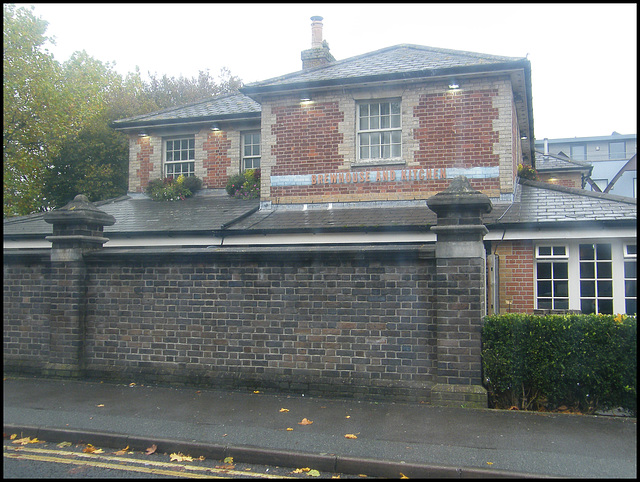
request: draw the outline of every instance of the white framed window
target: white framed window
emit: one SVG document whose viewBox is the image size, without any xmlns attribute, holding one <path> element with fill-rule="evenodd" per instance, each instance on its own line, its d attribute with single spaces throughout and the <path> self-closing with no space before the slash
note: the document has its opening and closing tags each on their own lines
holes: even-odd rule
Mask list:
<svg viewBox="0 0 640 482">
<path fill-rule="evenodd" d="M 637 248 L 635 240 L 611 239 L 604 240 L 577 240 L 540 242 L 536 244 L 534 254 L 534 305 L 536 309 L 561 310 L 569 309 L 589 313 L 614 314 L 621 313 L 634 314 L 637 308 L 636 295 L 637 272 L 636 253 Z"/>
<path fill-rule="evenodd" d="M 536 247 L 536 260 L 535 267 L 536 273 L 535 296 L 537 309 L 561 310 L 565 310 L 569 309 L 569 253 L 567 245 L 551 245 L 547 246 L 541 245 Z"/>
<path fill-rule="evenodd" d="M 195 176 L 195 140 L 193 136 L 185 137 L 166 139 L 164 146 L 164 171 L 165 177 L 191 176 Z"/>
<path fill-rule="evenodd" d="M 625 310 L 626 314 L 637 314 L 637 244 L 626 244 L 624 248 L 624 270 L 625 302 Z"/>
<path fill-rule="evenodd" d="M 357 120 L 358 160 L 365 161 L 400 159 L 402 155 L 401 130 L 401 100 L 391 100 L 389 101 L 363 102 L 357 104 Z"/>
<path fill-rule="evenodd" d="M 579 245 L 580 275 L 580 310 L 586 314 L 591 313 L 614 314 L 613 302 L 613 267 L 611 243 L 586 243 Z"/>
<path fill-rule="evenodd" d="M 259 131 L 242 133 L 242 170 L 255 169 L 260 169 L 261 147 L 261 135 Z"/>
</svg>

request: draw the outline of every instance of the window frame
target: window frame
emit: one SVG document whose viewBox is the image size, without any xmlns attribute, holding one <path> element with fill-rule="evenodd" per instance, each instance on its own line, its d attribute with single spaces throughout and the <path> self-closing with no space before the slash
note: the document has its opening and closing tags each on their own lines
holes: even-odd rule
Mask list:
<svg viewBox="0 0 640 482">
<path fill-rule="evenodd" d="M 195 135 L 184 135 L 178 136 L 166 137 L 162 139 L 163 152 L 162 153 L 163 160 L 162 165 L 163 177 L 168 178 L 175 178 L 183 175 L 186 177 L 195 176 Z M 169 153 L 182 152 L 186 151 L 189 157 L 192 151 L 193 153 L 192 157 L 188 159 L 172 160 L 168 161 Z M 184 148 L 180 145 L 180 149 L 169 148 L 168 142 L 175 142 L 177 141 L 182 142 L 187 141 L 188 145 Z M 175 171 L 175 166 L 181 166 L 180 172 Z M 169 173 L 169 166 L 173 166 L 174 172 Z M 182 168 L 185 164 L 187 168 L 186 170 Z"/>
<path fill-rule="evenodd" d="M 570 309 L 571 292 L 570 291 L 570 249 L 569 245 L 561 243 L 545 243 L 536 245 L 534 259 L 534 297 L 536 309 L 566 310 Z M 550 278 L 539 278 L 539 266 L 550 265 L 549 274 L 550 272 Z M 540 287 L 541 283 L 550 283 L 551 296 L 542 296 L 540 293 Z M 566 277 L 555 276 L 560 265 L 564 265 L 564 269 L 566 272 Z M 562 295 L 558 294 L 560 283 L 563 283 L 566 294 Z M 550 248 L 549 253 L 541 253 L 541 248 L 545 249 Z M 545 302 L 549 302 L 551 306 L 540 306 Z M 564 252 L 559 252 L 562 247 Z"/>
<path fill-rule="evenodd" d="M 617 160 L 626 159 L 626 142 L 624 141 L 610 141 L 608 144 L 609 153 L 608 158 L 610 160 Z M 615 157 L 612 157 L 612 153 L 611 148 L 612 145 L 619 145 L 621 144 L 623 148 L 622 153 L 622 154 Z"/>
<path fill-rule="evenodd" d="M 355 117 L 356 115 L 356 163 L 363 164 L 378 164 L 397 163 L 403 161 L 402 118 L 402 98 L 383 98 L 381 99 L 374 99 L 360 100 L 356 102 Z M 379 157 L 371 157 L 371 150 L 368 157 L 362 157 L 363 149 L 368 146 L 362 143 L 365 136 L 371 136 L 378 134 L 380 137 L 380 142 L 375 144 L 371 143 L 368 144 L 369 149 L 374 148 L 378 150 Z M 381 127 L 382 121 L 386 116 L 389 120 L 389 127 Z M 378 105 L 378 113 L 371 116 L 371 106 Z M 378 127 L 371 128 L 370 124 L 372 119 L 378 119 Z M 368 106 L 369 115 L 363 116 L 362 111 L 363 106 Z M 369 123 L 368 128 L 363 128 L 362 123 L 364 118 L 369 119 Z M 388 105 L 388 115 L 383 114 L 381 105 Z M 382 139 L 386 133 L 389 137 L 389 142 L 384 142 Z M 384 152 L 385 148 L 389 150 L 389 155 L 384 158 Z M 393 104 L 397 105 L 398 113 L 394 112 Z M 396 117 L 398 120 L 398 125 L 393 125 Z M 394 137 L 398 139 L 394 143 Z M 397 148 L 398 152 L 394 153 Z"/>
<path fill-rule="evenodd" d="M 623 251 L 623 271 L 624 287 L 625 309 L 626 314 L 637 314 L 637 244 L 633 243 L 625 243 Z M 636 277 L 630 276 L 628 269 L 631 270 L 631 263 L 633 263 L 633 273 Z M 633 245 L 633 252 L 628 248 Z"/>
<path fill-rule="evenodd" d="M 255 131 L 246 131 L 241 133 L 241 154 L 240 158 L 241 166 L 241 173 L 249 169 L 260 169 L 261 155 L 261 133 L 260 129 Z M 248 145 L 253 146 L 257 146 L 259 151 L 257 155 L 254 154 L 248 155 L 245 154 L 245 149 L 247 146 L 246 141 L 247 135 L 252 137 L 258 135 L 258 140 L 257 144 L 252 142 Z M 252 166 L 247 168 L 247 160 L 251 160 Z M 254 164 L 257 158 L 257 168 Z"/>
</svg>

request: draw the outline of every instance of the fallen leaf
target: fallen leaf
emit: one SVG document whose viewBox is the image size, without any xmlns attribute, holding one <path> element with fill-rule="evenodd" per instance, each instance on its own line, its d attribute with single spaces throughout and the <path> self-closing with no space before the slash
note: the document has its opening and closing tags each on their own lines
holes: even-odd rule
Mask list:
<svg viewBox="0 0 640 482">
<path fill-rule="evenodd" d="M 24 437 L 24 438 L 13 440 L 13 442 L 11 443 L 24 445 L 32 443 L 39 443 L 43 442 L 41 441 L 36 438 L 32 439 L 29 437 Z"/>
<path fill-rule="evenodd" d="M 298 424 L 303 425 L 308 425 L 313 423 L 314 422 L 307 419 L 308 418 L 303 418 L 301 422 L 298 422 Z"/>
<path fill-rule="evenodd" d="M 400 477 L 401 475 L 400 479 L 409 479 L 409 477 L 408 477 L 402 473 L 400 473 Z"/>
<path fill-rule="evenodd" d="M 347 434 L 346 433 L 345 438 L 352 439 L 357 439 L 357 436 L 354 434 Z"/>
<path fill-rule="evenodd" d="M 73 445 L 71 444 L 73 443 L 64 441 L 58 444 L 57 445 L 58 448 L 62 448 L 67 447 Z"/>
<path fill-rule="evenodd" d="M 114 452 L 114 454 L 119 455 L 125 455 L 127 450 L 129 449 L 129 446 L 126 446 L 125 448 L 118 451 Z"/>
<path fill-rule="evenodd" d="M 493 462 L 487 462 L 487 465 L 493 465 Z"/>
<path fill-rule="evenodd" d="M 253 391 L 254 394 L 257 394 L 261 392 L 258 390 Z"/>
<path fill-rule="evenodd" d="M 289 431 L 293 431 L 293 428 L 288 428 L 285 430 Z"/>
<path fill-rule="evenodd" d="M 351 417 L 348 415 L 346 416 L 344 417 L 348 419 Z"/>
<path fill-rule="evenodd" d="M 17 436 L 17 434 L 13 434 L 10 436 L 10 440 L 14 440 Z"/>
<path fill-rule="evenodd" d="M 319 471 L 314 469 L 312 470 L 311 470 L 306 474 L 309 476 L 315 477 L 319 477 L 320 475 Z"/>
<path fill-rule="evenodd" d="M 225 464 L 221 465 L 216 465 L 215 467 L 216 469 L 231 470 L 235 468 L 235 465 L 231 464 Z"/>
<path fill-rule="evenodd" d="M 300 473 L 309 472 L 311 469 L 307 467 L 305 468 L 300 468 L 296 469 L 291 473 Z"/>
<path fill-rule="evenodd" d="M 283 408 L 282 408 L 278 411 L 281 412 L 289 412 L 289 409 Z"/>
<path fill-rule="evenodd" d="M 232 464 L 233 462 L 233 457 L 227 457 L 222 461 L 226 464 Z"/>
<path fill-rule="evenodd" d="M 147 448 L 146 451 L 145 455 L 150 455 L 156 452 L 157 448 L 157 446 L 156 444 L 152 444 L 151 447 Z"/>
<path fill-rule="evenodd" d="M 133 387 L 137 384 L 134 383 L 131 383 L 130 382 L 129 387 Z"/>
<path fill-rule="evenodd" d="M 358 474 L 359 477 L 369 477 L 365 474 Z"/>
<path fill-rule="evenodd" d="M 104 404 L 97 404 L 99 405 L 95 405 L 98 407 L 104 407 Z"/>
<path fill-rule="evenodd" d="M 199 455 L 198 460 L 203 461 L 205 460 L 205 457 L 204 456 L 200 456 Z"/>
<path fill-rule="evenodd" d="M 193 461 L 193 458 L 187 455 L 185 455 L 181 453 L 173 453 L 171 454 L 170 455 L 170 461 L 176 461 L 180 462 L 185 461 Z"/>
<path fill-rule="evenodd" d="M 243 470 L 247 471 L 251 471 L 253 469 L 249 468 L 246 468 Z"/>
<path fill-rule="evenodd" d="M 507 410 L 518 410 L 520 409 L 516 406 L 512 406 Z"/>
</svg>

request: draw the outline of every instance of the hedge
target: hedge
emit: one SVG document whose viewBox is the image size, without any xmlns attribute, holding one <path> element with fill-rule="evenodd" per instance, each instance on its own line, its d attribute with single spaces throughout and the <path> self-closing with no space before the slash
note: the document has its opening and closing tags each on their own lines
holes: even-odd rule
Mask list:
<svg viewBox="0 0 640 482">
<path fill-rule="evenodd" d="M 637 325 L 636 316 L 616 315 L 551 315 L 505 314 L 485 317 L 482 332 L 482 359 L 485 387 L 489 391 L 490 406 L 497 408 L 515 407 L 526 410 L 553 410 L 563 405 L 585 413 L 592 413 L 597 410 L 621 407 L 636 413 L 637 346 Z"/>
</svg>

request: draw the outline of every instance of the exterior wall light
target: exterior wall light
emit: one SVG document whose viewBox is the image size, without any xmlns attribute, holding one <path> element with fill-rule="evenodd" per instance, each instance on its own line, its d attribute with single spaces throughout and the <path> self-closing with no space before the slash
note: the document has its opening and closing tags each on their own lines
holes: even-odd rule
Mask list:
<svg viewBox="0 0 640 482">
<path fill-rule="evenodd" d="M 311 96 L 307 94 L 302 94 L 300 98 L 300 103 L 308 103 L 312 102 Z"/>
<path fill-rule="evenodd" d="M 142 131 L 137 135 L 140 137 L 146 137 L 149 135 L 145 132 L 147 131 Z"/>
<path fill-rule="evenodd" d="M 220 127 L 219 126 L 217 123 L 213 123 L 215 124 L 212 124 L 211 129 L 213 131 L 220 131 Z"/>
<path fill-rule="evenodd" d="M 459 89 L 459 84 L 454 80 L 449 83 L 448 88 L 451 90 Z"/>
</svg>

